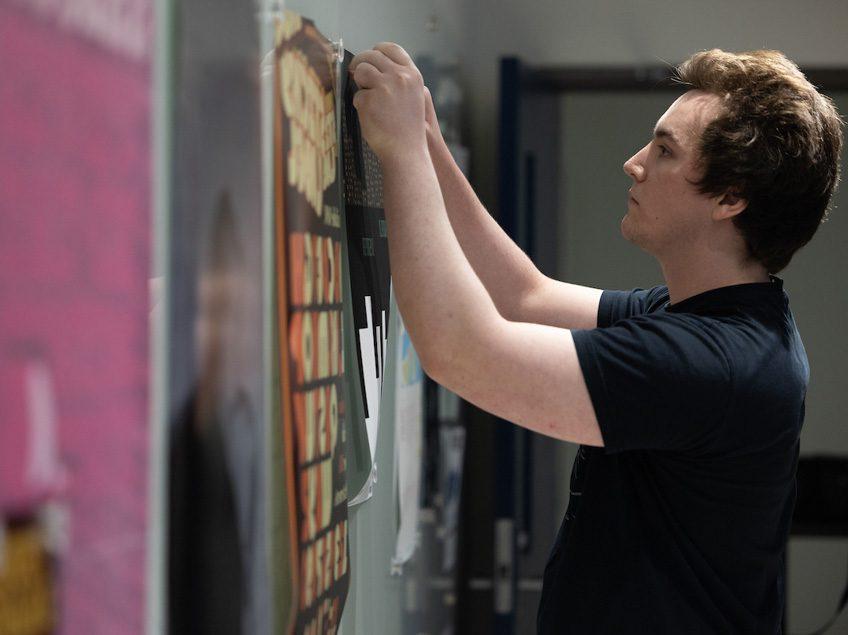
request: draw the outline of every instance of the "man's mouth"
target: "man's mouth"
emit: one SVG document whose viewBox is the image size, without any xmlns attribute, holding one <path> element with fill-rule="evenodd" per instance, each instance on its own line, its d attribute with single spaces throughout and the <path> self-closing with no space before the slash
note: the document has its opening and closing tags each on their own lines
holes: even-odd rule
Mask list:
<svg viewBox="0 0 848 635">
<path fill-rule="evenodd" d="M 629 190 L 628 195 L 629 193 L 629 202 L 630 202 L 637 205 L 639 204 L 638 200 L 634 198 L 632 194 Z"/>
</svg>

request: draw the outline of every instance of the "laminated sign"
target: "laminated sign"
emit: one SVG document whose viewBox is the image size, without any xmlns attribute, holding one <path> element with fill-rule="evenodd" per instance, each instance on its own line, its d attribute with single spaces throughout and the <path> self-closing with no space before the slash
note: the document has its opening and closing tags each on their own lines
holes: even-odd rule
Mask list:
<svg viewBox="0 0 848 635">
<path fill-rule="evenodd" d="M 162 274 L 163 307 L 154 314 L 154 333 L 161 333 L 157 362 L 167 369 L 167 382 L 161 386 L 162 420 L 153 464 L 156 497 L 165 499 L 161 514 L 154 514 L 154 535 L 162 535 L 161 552 L 166 583 L 161 598 L 168 633 L 247 633 L 265 635 L 271 631 L 271 563 L 268 558 L 270 532 L 266 522 L 272 500 L 269 495 L 270 439 L 271 344 L 270 337 L 271 307 L 268 301 L 270 275 L 271 201 L 264 196 L 271 191 L 262 169 L 270 167 L 272 135 L 268 109 L 262 99 L 271 97 L 273 49 L 268 41 L 266 63 L 255 63 L 272 29 L 258 29 L 252 4 L 185 0 L 167 5 L 158 39 L 166 72 L 160 79 L 157 102 L 170 113 L 158 119 L 170 141 L 156 146 L 164 158 L 162 207 L 156 223 L 165 235 L 155 271 Z"/>
<path fill-rule="evenodd" d="M 282 601 L 291 603 L 282 619 L 288 632 L 306 633 L 336 632 L 349 584 L 349 566 L 345 434 L 344 371 L 342 349 L 342 247 L 335 84 L 336 62 L 333 48 L 310 21 L 288 11 L 277 25 L 274 83 L 275 276 L 278 365 L 278 423 L 281 433 L 284 492 L 276 494 L 288 498 L 281 512 L 287 517 L 278 534 L 276 563 L 287 561 L 292 576 L 278 586 Z"/>
</svg>

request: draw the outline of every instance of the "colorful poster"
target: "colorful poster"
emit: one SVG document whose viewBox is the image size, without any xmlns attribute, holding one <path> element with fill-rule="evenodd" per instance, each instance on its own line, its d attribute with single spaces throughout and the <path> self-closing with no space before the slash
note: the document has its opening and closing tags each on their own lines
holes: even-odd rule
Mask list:
<svg viewBox="0 0 848 635">
<path fill-rule="evenodd" d="M 387 231 L 382 195 L 382 173 L 379 161 L 362 136 L 353 100 L 357 88 L 347 70 L 353 55 L 346 51 L 341 75 L 342 85 L 341 122 L 344 208 L 347 262 L 345 288 L 350 300 L 347 310 L 352 312 L 352 338 L 356 354 L 346 361 L 346 370 L 351 376 L 352 386 L 358 385 L 359 391 L 351 390 L 350 428 L 354 449 L 351 456 L 355 463 L 351 468 L 350 485 L 353 503 L 360 502 L 370 495 L 368 477 L 373 478 L 372 465 L 376 452 L 388 335 L 390 291 L 390 276 Z M 363 427 L 367 438 L 367 455 L 356 445 Z"/>
<path fill-rule="evenodd" d="M 344 370 L 342 352 L 342 237 L 337 143 L 336 94 L 337 63 L 333 48 L 310 21 L 288 11 L 277 27 L 275 83 L 275 221 L 280 404 L 288 511 L 293 604 L 287 629 L 299 633 L 333 633 L 338 627 L 349 584 L 349 563 L 345 437 Z"/>
<path fill-rule="evenodd" d="M 0 211 L 0 381 L 3 385 L 0 407 L 4 516 L 50 518 L 45 527 L 55 564 L 55 632 L 118 635 L 144 632 L 145 572 L 148 488 L 149 389 L 148 324 L 151 229 L 150 84 L 151 1 L 145 0 L 100 0 L 49 2 L 0 0 L 0 59 L 5 61 L 0 89 L 0 169 L 2 184 Z M 26 574 L 34 589 L 41 586 L 40 575 Z M 22 548 L 9 547 L 21 554 L 31 553 L 29 538 Z"/>
<path fill-rule="evenodd" d="M 395 568 L 399 568 L 413 556 L 418 543 L 418 521 L 421 498 L 421 481 L 423 466 L 422 442 L 423 438 L 423 409 L 424 373 L 410 338 L 398 312 L 397 319 L 398 328 L 396 349 L 397 353 L 395 381 L 395 457 L 399 514 L 399 525 L 395 551 L 392 563 Z"/>
</svg>

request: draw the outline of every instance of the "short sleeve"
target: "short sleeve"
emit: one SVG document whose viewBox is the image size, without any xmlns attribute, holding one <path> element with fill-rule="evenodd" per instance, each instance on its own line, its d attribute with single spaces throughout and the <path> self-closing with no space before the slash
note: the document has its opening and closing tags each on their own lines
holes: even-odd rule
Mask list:
<svg viewBox="0 0 848 635">
<path fill-rule="evenodd" d="M 578 358 L 597 417 L 607 453 L 633 449 L 682 450 L 709 449 L 710 445 L 718 443 L 723 432 L 721 427 L 731 398 L 732 376 L 726 354 L 708 327 L 691 316 L 660 312 L 617 321 L 615 326 L 572 331 Z"/>
<path fill-rule="evenodd" d="M 647 313 L 668 300 L 668 292 L 666 286 L 658 286 L 648 289 L 635 288 L 629 291 L 609 290 L 603 291 L 600 299 L 598 313 L 598 327 L 604 327 L 611 326 L 619 320 Z"/>
</svg>

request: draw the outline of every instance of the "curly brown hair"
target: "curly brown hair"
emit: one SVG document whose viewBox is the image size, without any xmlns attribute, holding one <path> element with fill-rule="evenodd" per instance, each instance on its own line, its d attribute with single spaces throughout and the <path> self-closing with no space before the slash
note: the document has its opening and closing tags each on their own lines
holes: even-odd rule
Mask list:
<svg viewBox="0 0 848 635">
<path fill-rule="evenodd" d="M 715 196 L 730 192 L 746 200 L 748 206 L 733 219 L 746 243 L 750 257 L 762 263 L 770 273 L 777 273 L 788 265 L 794 253 L 809 241 L 828 214 L 832 196 L 839 181 L 843 123 L 831 99 L 819 93 L 793 62 L 777 51 L 761 50 L 736 54 L 715 49 L 694 54 L 676 68 L 675 80 L 685 85 L 719 95 L 723 99 L 724 112 L 704 129 L 700 142 L 699 160 L 703 175 L 697 185 L 702 193 Z"/>
</svg>

